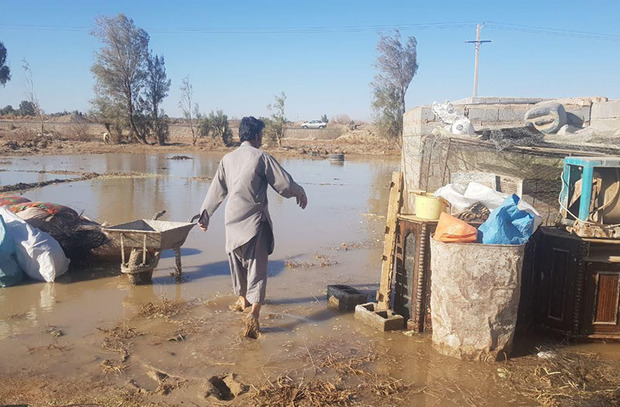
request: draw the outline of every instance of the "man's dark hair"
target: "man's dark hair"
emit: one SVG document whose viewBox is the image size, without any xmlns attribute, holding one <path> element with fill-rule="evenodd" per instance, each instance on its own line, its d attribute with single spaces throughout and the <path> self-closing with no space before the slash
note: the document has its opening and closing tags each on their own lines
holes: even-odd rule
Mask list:
<svg viewBox="0 0 620 407">
<path fill-rule="evenodd" d="M 265 125 L 264 121 L 259 120 L 252 116 L 247 117 L 243 117 L 239 126 L 239 138 L 241 142 L 253 140 L 260 135 Z"/>
</svg>

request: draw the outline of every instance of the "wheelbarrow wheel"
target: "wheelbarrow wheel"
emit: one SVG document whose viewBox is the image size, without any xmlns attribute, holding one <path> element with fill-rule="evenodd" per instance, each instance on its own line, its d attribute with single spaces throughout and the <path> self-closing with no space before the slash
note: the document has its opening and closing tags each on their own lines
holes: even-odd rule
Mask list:
<svg viewBox="0 0 620 407">
<path fill-rule="evenodd" d="M 145 272 L 140 272 L 136 273 L 128 274 L 129 282 L 134 285 L 137 285 L 148 284 L 152 283 L 152 276 L 153 272 L 151 271 L 143 271 Z"/>
<path fill-rule="evenodd" d="M 159 259 L 158 256 L 154 257 L 150 252 L 146 251 L 146 264 L 142 264 L 143 254 L 143 250 L 135 248 L 133 248 L 130 255 L 128 263 L 126 265 L 122 265 L 121 270 L 123 273 L 128 275 L 129 282 L 134 285 L 148 284 L 152 283 L 152 276 L 154 267 Z"/>
</svg>

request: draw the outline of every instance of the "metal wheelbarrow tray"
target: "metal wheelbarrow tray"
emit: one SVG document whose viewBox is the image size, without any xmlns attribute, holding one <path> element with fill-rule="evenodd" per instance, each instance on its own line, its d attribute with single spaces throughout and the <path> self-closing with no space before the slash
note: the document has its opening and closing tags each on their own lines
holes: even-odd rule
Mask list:
<svg viewBox="0 0 620 407">
<path fill-rule="evenodd" d="M 105 228 L 103 230 L 112 236 L 112 238 L 120 243 L 122 263 L 121 272 L 128 274 L 132 283 L 149 282 L 151 278 L 153 269 L 157 266 L 162 250 L 175 249 L 175 262 L 176 276 L 179 281 L 182 275 L 180 253 L 180 248 L 184 243 L 190 231 L 194 227 L 195 223 L 152 220 L 142 219 Z M 131 253 L 127 262 L 125 252 L 125 248 L 131 248 Z"/>
</svg>

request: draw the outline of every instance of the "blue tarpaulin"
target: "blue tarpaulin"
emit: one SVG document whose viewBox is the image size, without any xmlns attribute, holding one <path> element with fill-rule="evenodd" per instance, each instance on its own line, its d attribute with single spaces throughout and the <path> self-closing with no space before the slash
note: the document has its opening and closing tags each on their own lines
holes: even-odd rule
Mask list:
<svg viewBox="0 0 620 407">
<path fill-rule="evenodd" d="M 530 213 L 519 209 L 517 205 L 520 199 L 518 196 L 513 194 L 505 199 L 501 205 L 492 211 L 488 219 L 478 228 L 478 242 L 488 244 L 497 244 L 514 245 L 525 244 L 534 232 L 535 217 Z"/>
<path fill-rule="evenodd" d="M 25 277 L 24 273 L 19 266 L 16 259 L 16 249 L 14 240 L 7 232 L 6 225 L 2 216 L 0 214 L 0 287 L 6 287 L 16 285 L 23 281 Z"/>
</svg>

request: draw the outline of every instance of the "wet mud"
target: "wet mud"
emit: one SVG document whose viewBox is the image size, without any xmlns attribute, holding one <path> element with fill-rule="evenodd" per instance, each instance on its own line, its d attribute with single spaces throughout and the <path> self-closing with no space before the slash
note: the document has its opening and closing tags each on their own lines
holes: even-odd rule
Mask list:
<svg viewBox="0 0 620 407">
<path fill-rule="evenodd" d="M 270 258 L 267 300 L 261 312 L 259 338 L 242 337 L 248 312 L 231 312 L 234 301 L 224 247 L 223 209 L 217 211 L 206 234 L 194 228 L 182 249 L 183 276 L 181 284 L 174 280 L 174 252 L 164 252 L 151 284 L 135 286 L 119 270 L 119 263 L 77 265 L 53 284 L 33 282 L 0 290 L 0 404 L 53 405 L 81 404 L 142 406 L 151 405 L 299 405 L 481 406 L 510 405 L 608 405 L 619 398 L 620 350 L 613 344 L 578 345 L 538 341 L 522 346 L 519 356 L 502 363 L 463 362 L 440 355 L 432 349 L 430 336 L 378 331 L 355 320 L 352 313 L 343 313 L 327 307 L 326 290 L 329 284 L 348 284 L 373 299 L 379 279 L 385 217 L 391 172 L 398 169 L 398 159 L 348 160 L 340 167 L 323 160 L 283 158 L 281 162 L 305 189 L 309 198 L 308 208 L 302 212 L 292 201 L 269 195 L 277 249 Z M 221 156 L 216 154 L 190 154 L 191 159 L 169 159 L 171 155 L 117 155 L 55 156 L 1 159 L 0 174 L 58 170 L 100 174 L 96 177 L 23 190 L 27 198 L 64 204 L 101 223 L 116 224 L 148 217 L 163 209 L 168 212 L 164 220 L 185 221 L 198 209 Z M 551 356 L 545 360 L 537 355 L 544 343 Z"/>
</svg>

